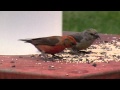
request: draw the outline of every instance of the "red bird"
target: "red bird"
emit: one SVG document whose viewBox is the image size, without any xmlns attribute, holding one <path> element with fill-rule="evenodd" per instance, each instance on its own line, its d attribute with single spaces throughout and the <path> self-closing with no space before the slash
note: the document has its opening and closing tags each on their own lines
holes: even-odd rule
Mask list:
<svg viewBox="0 0 120 90">
<path fill-rule="evenodd" d="M 49 59 L 45 56 L 45 53 L 49 54 L 53 54 L 51 55 L 55 56 L 53 55 L 62 51 L 66 48 L 70 48 L 74 46 L 75 44 L 76 46 L 76 40 L 71 36 L 51 36 L 49 37 L 37 38 L 31 39 L 27 40 L 29 39 L 20 39 L 21 41 L 25 41 L 25 42 L 33 44 L 37 49 L 41 52 L 45 59 Z"/>
</svg>

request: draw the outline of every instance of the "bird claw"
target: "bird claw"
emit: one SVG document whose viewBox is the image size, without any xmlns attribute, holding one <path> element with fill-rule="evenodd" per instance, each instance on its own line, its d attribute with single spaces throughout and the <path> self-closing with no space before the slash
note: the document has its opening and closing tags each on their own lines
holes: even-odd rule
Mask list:
<svg viewBox="0 0 120 90">
<path fill-rule="evenodd" d="M 79 53 L 85 54 L 89 54 L 93 52 L 91 51 L 79 51 Z"/>
<path fill-rule="evenodd" d="M 62 59 L 62 57 L 54 55 L 53 58 L 56 59 Z"/>
<path fill-rule="evenodd" d="M 69 52 L 70 54 L 75 55 L 85 54 L 89 54 L 93 52 L 91 51 L 73 51 Z"/>
<path fill-rule="evenodd" d="M 73 49 L 70 53 L 69 51 L 69 54 L 76 55 L 80 54 L 79 53 L 78 51 L 73 51 Z"/>
</svg>

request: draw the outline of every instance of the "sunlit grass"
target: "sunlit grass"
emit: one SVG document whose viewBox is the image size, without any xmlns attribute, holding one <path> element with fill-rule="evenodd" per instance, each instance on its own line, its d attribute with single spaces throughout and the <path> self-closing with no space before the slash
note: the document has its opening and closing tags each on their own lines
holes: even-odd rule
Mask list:
<svg viewBox="0 0 120 90">
<path fill-rule="evenodd" d="M 94 28 L 98 30 L 98 32 L 102 33 L 115 34 L 120 34 L 120 11 L 63 11 L 63 31 L 82 31 L 89 28 Z"/>
</svg>

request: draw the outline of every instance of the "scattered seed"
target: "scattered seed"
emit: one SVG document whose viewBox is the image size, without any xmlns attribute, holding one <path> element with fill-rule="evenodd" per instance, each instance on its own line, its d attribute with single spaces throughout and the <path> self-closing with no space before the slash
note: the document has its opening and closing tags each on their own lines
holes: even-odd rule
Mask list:
<svg viewBox="0 0 120 90">
<path fill-rule="evenodd" d="M 15 61 L 11 61 L 10 63 L 15 63 Z"/>
<path fill-rule="evenodd" d="M 10 66 L 13 67 L 17 67 L 14 65 Z"/>
<path fill-rule="evenodd" d="M 65 61 L 65 64 L 70 63 L 88 63 L 88 64 L 92 63 L 92 66 L 96 67 L 97 66 L 96 62 L 103 62 L 110 63 L 108 62 L 113 60 L 118 62 L 120 58 L 120 48 L 119 50 L 120 46 L 120 42 L 117 41 L 120 41 L 120 38 L 114 37 L 112 38 L 117 40 L 106 41 L 108 40 L 96 42 L 96 45 L 92 45 L 85 50 L 82 50 L 76 54 L 75 53 L 71 53 L 71 50 L 69 49 L 65 49 L 64 52 L 62 52 L 55 55 L 58 57 L 60 57 L 60 59 L 55 58 L 54 60 L 59 63 L 59 61 L 61 65 L 62 64 L 64 63 L 61 61 Z M 31 55 L 31 57 L 36 57 L 36 55 Z M 48 54 L 48 58 L 49 58 L 52 56 Z M 19 58 L 24 58 L 21 56 L 19 56 Z M 54 66 L 52 67 L 51 65 L 50 68 L 54 68 Z M 110 39 L 110 37 L 106 38 L 109 39 Z M 12 60 L 11 63 L 14 63 Z M 36 63 L 39 64 L 41 63 Z M 107 62 L 106 60 L 107 58 Z M 37 61 L 39 61 L 38 59 Z M 51 62 L 50 60 L 49 62 Z"/>
<path fill-rule="evenodd" d="M 19 58 L 24 58 L 21 56 L 19 56 Z"/>
<path fill-rule="evenodd" d="M 115 39 L 118 37 L 111 37 Z"/>
<path fill-rule="evenodd" d="M 51 67 L 50 65 L 48 69 L 51 70 L 55 70 L 55 68 L 52 64 Z"/>
<path fill-rule="evenodd" d="M 90 63 L 90 62 L 87 58 L 86 61 L 89 65 Z"/>
<path fill-rule="evenodd" d="M 92 66 L 96 67 L 98 65 L 95 63 L 93 63 Z"/>
<path fill-rule="evenodd" d="M 4 61 L 2 60 L 1 60 L 2 62 Z"/>
<path fill-rule="evenodd" d="M 42 63 L 37 63 L 40 64 Z"/>
<path fill-rule="evenodd" d="M 69 76 L 69 74 L 66 74 L 66 76 Z"/>
<path fill-rule="evenodd" d="M 53 64 L 52 66 L 48 66 L 51 68 L 54 68 Z"/>
<path fill-rule="evenodd" d="M 104 43 L 108 43 L 108 41 L 104 41 Z"/>
<path fill-rule="evenodd" d="M 99 54 L 104 54 L 102 55 L 106 54 L 106 52 L 102 52 Z"/>
<path fill-rule="evenodd" d="M 31 58 L 34 58 L 35 56 L 36 55 L 31 55 Z"/>
</svg>

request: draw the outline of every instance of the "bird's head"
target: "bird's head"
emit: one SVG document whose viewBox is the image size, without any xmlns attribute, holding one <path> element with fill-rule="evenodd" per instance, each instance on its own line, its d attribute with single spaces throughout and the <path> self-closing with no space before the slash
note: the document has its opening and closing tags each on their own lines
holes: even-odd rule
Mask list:
<svg viewBox="0 0 120 90">
<path fill-rule="evenodd" d="M 84 33 L 85 35 L 94 39 L 99 39 L 97 38 L 101 39 L 100 36 L 99 36 L 97 31 L 95 30 L 97 29 L 91 29 L 93 28 L 89 29 L 88 29 L 84 31 Z"/>
</svg>

